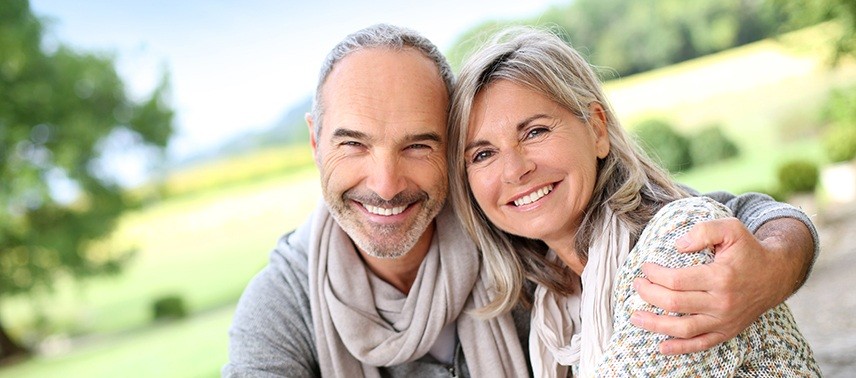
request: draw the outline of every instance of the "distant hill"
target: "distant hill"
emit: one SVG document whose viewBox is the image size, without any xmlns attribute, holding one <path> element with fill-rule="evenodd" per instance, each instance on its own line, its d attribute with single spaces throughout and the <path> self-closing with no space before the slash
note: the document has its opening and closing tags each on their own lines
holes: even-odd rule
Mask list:
<svg viewBox="0 0 856 378">
<path fill-rule="evenodd" d="M 739 144 L 741 156 L 723 165 L 711 166 L 680 174 L 680 181 L 702 191 L 727 190 L 738 193 L 749 189 L 756 191 L 771 187 L 776 181 L 776 167 L 779 161 L 796 156 L 806 156 L 814 160 L 822 159 L 823 154 L 815 137 L 821 127 L 816 116 L 830 89 L 856 84 L 856 63 L 850 60 L 831 70 L 824 59 L 836 29 L 821 25 L 688 61 L 640 74 L 617 78 L 606 83 L 605 89 L 617 116 L 627 128 L 632 128 L 636 122 L 650 117 L 666 119 L 688 135 L 715 123 Z M 279 122 L 267 130 L 249 135 L 230 144 L 232 155 L 210 156 L 175 170 L 170 193 L 188 193 L 210 187 L 224 187 L 227 182 L 257 180 L 312 166 L 313 160 L 303 116 L 310 106 L 309 99 L 289 108 Z M 292 146 L 276 145 L 277 141 L 292 140 Z M 176 184 L 191 183 L 189 188 Z"/>
<path fill-rule="evenodd" d="M 303 116 L 310 111 L 312 99 L 310 95 L 285 110 L 280 119 L 267 127 L 260 130 L 252 130 L 238 135 L 227 140 L 216 147 L 200 152 L 173 164 L 171 169 L 180 169 L 230 157 L 239 156 L 276 146 L 280 147 L 304 144 L 308 145 L 309 137 L 308 130 Z"/>
<path fill-rule="evenodd" d="M 304 116 L 311 108 L 312 97 L 307 97 L 293 105 L 284 112 L 280 119 L 269 127 L 262 130 L 248 132 L 229 140 L 216 149 L 216 155 L 221 156 L 238 155 L 250 151 L 267 147 L 300 144 L 308 142 L 309 136 Z"/>
<path fill-rule="evenodd" d="M 834 73 L 814 75 L 827 69 L 824 57 L 829 56 L 830 40 L 841 32 L 831 24 L 822 24 L 817 26 L 752 43 L 666 67 L 633 75 L 615 77 L 605 83 L 610 100 L 626 127 L 631 128 L 636 121 L 653 116 L 666 117 L 686 132 L 716 123 L 722 123 L 727 131 L 741 136 L 750 130 L 765 129 L 772 123 L 787 125 L 805 123 L 811 117 L 799 115 L 801 106 L 819 106 L 829 88 L 851 81 L 850 68 L 841 67 Z M 263 130 L 248 132 L 232 139 L 220 146 L 174 167 L 178 169 L 221 159 L 248 154 L 271 147 L 283 147 L 291 145 L 308 145 L 308 132 L 303 116 L 311 109 L 311 97 L 307 97 L 284 111 L 278 122 Z M 749 114 L 760 114 L 755 122 L 749 125 L 743 124 Z"/>
<path fill-rule="evenodd" d="M 501 21 L 493 20 L 474 27 L 461 35 L 453 48 L 446 52 L 454 68 L 476 46 L 485 32 L 494 31 L 498 26 L 512 24 L 551 25 L 573 37 L 573 45 L 593 53 L 589 58 L 593 64 L 609 68 L 620 76 L 627 76 L 755 41 L 777 33 L 780 29 L 768 16 L 769 9 L 762 7 L 760 3 L 735 0 L 724 0 L 716 2 L 666 2 L 647 5 L 629 0 L 576 0 L 560 6 L 553 6 L 533 18 Z M 303 115 L 310 109 L 312 99 L 308 97 L 286 110 L 280 120 L 264 130 L 247 132 L 231 139 L 216 148 L 198 155 L 189 164 L 212 159 L 238 155 L 264 147 L 290 145 L 309 141 Z M 656 15 L 660 21 L 651 25 L 650 19 Z"/>
</svg>

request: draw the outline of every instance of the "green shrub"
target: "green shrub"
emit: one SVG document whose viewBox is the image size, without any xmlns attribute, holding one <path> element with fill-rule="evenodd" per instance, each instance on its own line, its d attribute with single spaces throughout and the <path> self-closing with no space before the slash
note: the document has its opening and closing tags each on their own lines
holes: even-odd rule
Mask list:
<svg viewBox="0 0 856 378">
<path fill-rule="evenodd" d="M 154 301 L 152 308 L 153 312 L 153 316 L 155 320 L 166 319 L 179 319 L 187 317 L 187 312 L 183 298 L 177 295 L 170 295 L 159 298 Z"/>
<path fill-rule="evenodd" d="M 843 162 L 853 160 L 856 156 L 856 127 L 850 127 L 837 125 L 828 131 L 823 140 L 824 147 L 828 158 L 833 162 Z"/>
<path fill-rule="evenodd" d="M 750 192 L 767 194 L 775 200 L 781 202 L 787 202 L 787 195 L 780 188 L 776 187 L 777 188 L 752 188 L 749 190 L 745 190 L 741 193 L 748 193 Z"/>
<path fill-rule="evenodd" d="M 738 155 L 739 151 L 737 145 L 726 136 L 719 125 L 711 125 L 698 132 L 689 142 L 689 152 L 693 165 L 698 166 L 718 162 Z"/>
<path fill-rule="evenodd" d="M 653 158 L 661 163 L 663 167 L 673 173 L 687 170 L 692 167 L 692 162 L 689 151 L 689 140 L 674 130 L 674 128 L 669 122 L 658 119 L 649 119 L 638 124 L 634 129 L 635 134 L 646 153 Z"/>
<path fill-rule="evenodd" d="M 813 108 L 809 110 L 801 107 L 796 107 L 789 109 L 785 109 L 774 117 L 776 136 L 781 142 L 786 143 L 800 142 L 810 138 L 818 138 L 826 127 L 827 121 L 822 119 L 823 114 L 818 114 L 817 109 Z"/>
<path fill-rule="evenodd" d="M 856 86 L 852 87 L 839 89 L 832 91 L 823 109 L 824 117 L 827 121 L 856 129 Z"/>
<path fill-rule="evenodd" d="M 817 164 L 808 160 L 792 160 L 779 166 L 778 171 L 778 175 L 780 190 L 786 194 L 797 193 L 813 192 L 817 185 L 819 177 L 819 170 Z"/>
</svg>

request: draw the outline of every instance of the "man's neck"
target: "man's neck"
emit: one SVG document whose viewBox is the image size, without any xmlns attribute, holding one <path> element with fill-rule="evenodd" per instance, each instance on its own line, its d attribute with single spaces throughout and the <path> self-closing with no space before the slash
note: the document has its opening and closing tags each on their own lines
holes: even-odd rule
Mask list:
<svg viewBox="0 0 856 378">
<path fill-rule="evenodd" d="M 430 248 L 435 226 L 433 222 L 426 230 L 411 250 L 400 257 L 396 258 L 379 258 L 371 256 L 361 250 L 357 249 L 368 267 L 373 273 L 405 294 L 408 294 L 416 278 L 421 265 Z"/>
</svg>

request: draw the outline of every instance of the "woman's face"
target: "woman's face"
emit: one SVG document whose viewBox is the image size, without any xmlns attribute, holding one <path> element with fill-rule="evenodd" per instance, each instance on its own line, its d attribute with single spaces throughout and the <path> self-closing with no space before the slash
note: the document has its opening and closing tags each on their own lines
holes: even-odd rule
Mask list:
<svg viewBox="0 0 856 378">
<path fill-rule="evenodd" d="M 573 237 L 585 209 L 591 198 L 596 178 L 597 159 L 605 157 L 609 151 L 604 110 L 598 103 L 592 103 L 587 110 L 591 113 L 590 122 L 585 123 L 568 110 L 533 90 L 506 80 L 499 80 L 489 85 L 476 96 L 470 118 L 464 159 L 467 165 L 468 181 L 478 204 L 492 223 L 506 232 L 524 237 L 543 240 L 549 245 Z"/>
</svg>

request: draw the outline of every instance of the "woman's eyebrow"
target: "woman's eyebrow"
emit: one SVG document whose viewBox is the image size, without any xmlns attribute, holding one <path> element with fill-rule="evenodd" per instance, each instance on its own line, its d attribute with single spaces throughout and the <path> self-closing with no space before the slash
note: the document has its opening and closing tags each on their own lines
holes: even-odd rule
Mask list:
<svg viewBox="0 0 856 378">
<path fill-rule="evenodd" d="M 466 152 L 472 149 L 488 145 L 490 145 L 489 141 L 483 140 L 475 140 L 465 146 L 464 152 Z"/>
<path fill-rule="evenodd" d="M 518 132 L 522 131 L 527 125 L 536 120 L 542 118 L 550 118 L 548 115 L 539 113 L 531 116 L 519 122 L 516 126 Z M 491 144 L 488 141 L 484 140 L 475 140 L 465 146 L 464 152 L 468 151 L 471 149 Z"/>
<path fill-rule="evenodd" d="M 548 115 L 539 113 L 531 116 L 523 120 L 517 124 L 517 130 L 520 131 L 524 128 L 530 123 L 538 119 L 543 118 L 550 118 Z"/>
</svg>

